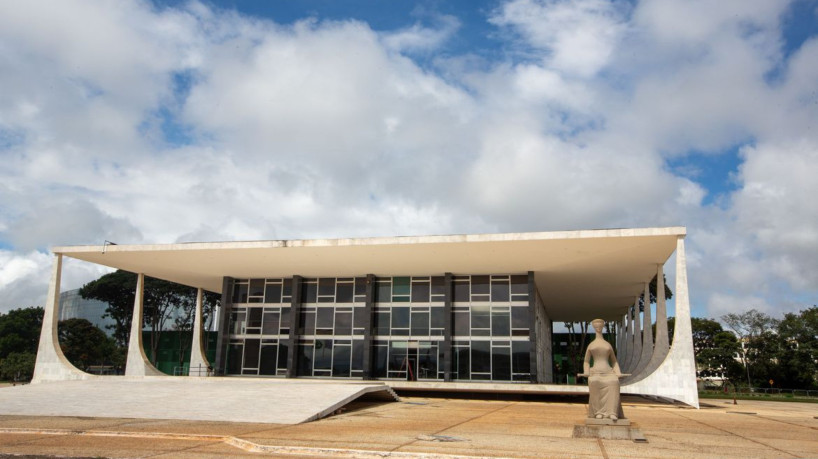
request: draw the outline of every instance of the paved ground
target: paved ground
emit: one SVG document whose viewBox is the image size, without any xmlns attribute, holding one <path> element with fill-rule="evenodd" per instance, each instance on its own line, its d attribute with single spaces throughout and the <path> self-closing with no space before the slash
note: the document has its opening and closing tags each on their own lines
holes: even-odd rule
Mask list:
<svg viewBox="0 0 818 459">
<path fill-rule="evenodd" d="M 742 401 L 736 407 L 729 401 L 708 400 L 700 410 L 652 403 L 633 397 L 625 398 L 625 414 L 641 428 L 648 441 L 645 445 L 624 440 L 572 439 L 573 425 L 583 419 L 586 407 L 583 403 L 567 403 L 568 399 L 528 401 L 479 400 L 408 397 L 397 403 L 353 402 L 344 413 L 304 424 L 286 425 L 208 421 L 148 420 L 82 417 L 0 416 L 0 454 L 81 456 L 86 457 L 237 457 L 256 456 L 279 457 L 450 457 L 454 455 L 492 457 L 590 457 L 601 458 L 640 457 L 675 458 L 682 457 L 757 458 L 818 457 L 818 404 Z"/>
<path fill-rule="evenodd" d="M 367 393 L 382 392 L 385 398 L 395 399 L 389 389 L 381 383 L 299 379 L 219 378 L 187 378 L 166 376 L 134 379 L 126 377 L 106 377 L 83 381 L 67 381 L 22 385 L 0 389 L 0 415 L 118 417 L 154 419 L 207 420 L 217 419 L 235 422 L 258 422 L 293 424 L 313 420 L 332 413 L 349 402 Z"/>
</svg>

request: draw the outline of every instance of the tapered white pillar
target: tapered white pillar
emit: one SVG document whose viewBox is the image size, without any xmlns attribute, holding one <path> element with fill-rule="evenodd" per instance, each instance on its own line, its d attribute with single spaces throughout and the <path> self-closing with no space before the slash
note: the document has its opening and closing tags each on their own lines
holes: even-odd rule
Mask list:
<svg viewBox="0 0 818 459">
<path fill-rule="evenodd" d="M 62 261 L 62 254 L 55 254 L 52 265 L 52 271 L 44 310 L 44 314 L 33 376 L 31 383 L 39 383 L 49 381 L 88 379 L 95 377 L 80 370 L 70 363 L 64 355 L 60 347 L 58 337 L 59 307 Z"/>
<path fill-rule="evenodd" d="M 654 351 L 652 327 L 651 300 L 650 302 L 649 282 L 646 282 L 644 287 L 643 298 L 644 305 L 642 335 L 642 353 L 638 364 L 633 372 L 631 379 L 635 380 L 641 376 L 647 367 L 652 357 Z"/>
<path fill-rule="evenodd" d="M 624 361 L 627 357 L 627 348 L 626 344 L 627 338 L 627 313 L 620 322 L 619 331 L 620 335 L 619 346 L 617 356 L 618 361 Z"/>
<path fill-rule="evenodd" d="M 626 345 L 625 344 L 626 352 L 626 356 L 624 364 L 624 368 L 623 372 L 629 372 L 629 365 L 633 356 L 634 349 L 633 345 L 634 335 L 634 321 L 632 312 L 630 307 L 627 314 L 627 322 Z"/>
<path fill-rule="evenodd" d="M 128 349 L 125 376 L 161 376 L 165 375 L 151 364 L 144 351 L 142 335 L 143 322 L 144 273 L 138 273 L 133 314 Z"/>
<path fill-rule="evenodd" d="M 630 359 L 629 360 L 629 372 L 633 373 L 635 372 L 641 358 L 642 348 L 641 317 L 639 311 L 639 298 L 637 295 L 634 302 L 634 330 L 633 351 Z"/>
<path fill-rule="evenodd" d="M 189 376 L 209 376 L 209 370 L 210 364 L 207 360 L 202 339 L 203 320 L 202 308 L 203 310 L 203 289 L 198 287 L 197 294 L 196 305 L 192 337 L 191 352 L 189 368 Z"/>
<path fill-rule="evenodd" d="M 676 262 L 675 324 L 673 345 L 669 352 L 660 353 L 662 342 L 666 348 L 668 342 L 663 278 L 661 268 L 658 272 L 657 287 L 657 333 L 656 348 L 648 368 L 654 364 L 658 356 L 662 356 L 658 367 L 645 373 L 644 379 L 621 386 L 622 393 L 632 393 L 667 397 L 678 400 L 698 408 L 699 402 L 696 384 L 696 373 L 687 278 L 685 246 L 683 236 L 677 237 Z M 664 324 L 659 323 L 664 319 Z"/>
</svg>

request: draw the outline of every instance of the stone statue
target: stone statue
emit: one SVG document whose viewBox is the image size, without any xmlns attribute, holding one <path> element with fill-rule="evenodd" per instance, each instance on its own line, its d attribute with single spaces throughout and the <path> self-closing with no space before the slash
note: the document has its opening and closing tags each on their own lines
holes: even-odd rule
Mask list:
<svg viewBox="0 0 818 459">
<path fill-rule="evenodd" d="M 628 375 L 622 374 L 612 346 L 603 338 L 602 331 L 605 322 L 601 319 L 596 319 L 591 322 L 596 334 L 595 338 L 589 345 L 585 355 L 583 368 L 584 372 L 578 376 L 588 377 L 589 395 L 589 403 L 588 418 L 603 419 L 608 419 L 614 422 L 623 417 L 620 401 L 620 378 Z M 592 358 L 593 362 L 592 368 L 590 365 Z"/>
</svg>

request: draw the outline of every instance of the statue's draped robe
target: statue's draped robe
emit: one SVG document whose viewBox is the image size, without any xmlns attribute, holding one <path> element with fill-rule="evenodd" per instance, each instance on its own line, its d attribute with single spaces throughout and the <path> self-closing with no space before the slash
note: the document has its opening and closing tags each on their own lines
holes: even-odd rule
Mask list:
<svg viewBox="0 0 818 459">
<path fill-rule="evenodd" d="M 606 341 L 598 338 L 590 344 L 587 351 L 593 359 L 593 365 L 590 370 L 589 385 L 589 406 L 588 417 L 594 417 L 601 415 L 604 419 L 612 416 L 620 416 L 620 389 L 619 378 L 610 364 L 611 360 L 615 361 L 612 346 Z"/>
</svg>

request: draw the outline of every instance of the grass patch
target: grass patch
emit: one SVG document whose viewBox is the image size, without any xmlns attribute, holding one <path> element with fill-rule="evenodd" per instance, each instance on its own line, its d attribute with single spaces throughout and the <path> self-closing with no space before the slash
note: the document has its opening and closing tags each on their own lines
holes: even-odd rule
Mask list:
<svg viewBox="0 0 818 459">
<path fill-rule="evenodd" d="M 753 393 L 739 393 L 735 395 L 735 399 L 740 400 L 757 400 L 764 401 L 793 402 L 818 403 L 818 397 L 804 397 L 794 396 L 791 394 L 775 394 Z M 734 399 L 734 394 L 731 392 L 726 393 L 721 391 L 699 391 L 699 399 Z"/>
</svg>

